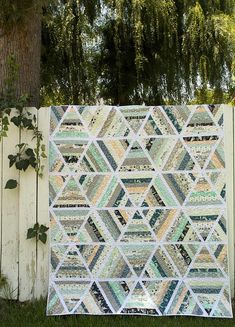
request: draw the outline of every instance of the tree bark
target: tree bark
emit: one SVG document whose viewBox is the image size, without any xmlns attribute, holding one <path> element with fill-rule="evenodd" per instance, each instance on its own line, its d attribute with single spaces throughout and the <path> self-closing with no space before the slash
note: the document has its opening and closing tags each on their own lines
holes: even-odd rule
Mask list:
<svg viewBox="0 0 235 327">
<path fill-rule="evenodd" d="M 9 68 L 7 64 L 9 56 L 13 55 L 19 67 L 19 77 L 16 83 L 16 97 L 27 94 L 29 97 L 29 105 L 39 107 L 40 83 L 40 69 L 41 47 L 41 13 L 35 6 L 26 12 L 23 22 L 14 25 L 7 31 L 0 31 L 0 94 L 4 93 L 6 85 L 5 82 L 9 75 Z"/>
</svg>

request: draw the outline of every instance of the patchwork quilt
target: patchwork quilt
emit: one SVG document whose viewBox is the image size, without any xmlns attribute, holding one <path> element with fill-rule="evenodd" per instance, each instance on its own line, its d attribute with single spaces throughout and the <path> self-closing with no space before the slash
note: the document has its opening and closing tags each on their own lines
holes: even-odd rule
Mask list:
<svg viewBox="0 0 235 327">
<path fill-rule="evenodd" d="M 67 106 L 51 107 L 50 142 L 49 150 L 50 230 L 51 260 L 47 315 L 81 314 L 104 315 L 118 314 L 163 315 L 189 315 L 209 317 L 232 317 L 228 269 L 226 198 L 224 146 L 224 119 L 223 106 L 198 106 L 127 106 L 123 107 L 103 106 Z"/>
</svg>

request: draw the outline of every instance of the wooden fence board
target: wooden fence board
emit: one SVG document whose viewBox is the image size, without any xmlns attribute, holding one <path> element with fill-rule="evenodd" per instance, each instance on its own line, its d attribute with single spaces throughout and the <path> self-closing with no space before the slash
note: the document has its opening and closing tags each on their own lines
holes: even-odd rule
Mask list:
<svg viewBox="0 0 235 327">
<path fill-rule="evenodd" d="M 49 249 L 49 236 L 50 232 L 48 230 L 48 240 L 45 245 L 38 241 L 37 254 L 37 265 L 36 269 L 37 273 L 36 288 L 35 298 L 40 298 L 41 296 L 46 297 L 48 289 L 48 283 Z M 44 225 L 49 226 L 48 200 L 49 196 L 48 179 L 48 160 L 43 160 L 43 164 L 45 165 L 42 178 L 38 177 L 37 198 L 37 218 L 39 223 Z M 49 120 L 50 112 L 49 108 L 41 108 L 38 112 L 38 127 L 41 132 L 42 130 L 44 140 L 43 142 L 46 146 L 46 153 L 48 153 L 49 129 Z"/>
<path fill-rule="evenodd" d="M 36 243 L 35 239 L 26 240 L 28 227 L 29 228 L 33 227 L 37 220 L 36 217 L 37 181 L 37 177 L 34 169 L 31 167 L 25 171 L 20 172 L 19 202 L 19 301 L 25 301 L 34 298 L 36 283 Z M 27 143 L 30 147 L 35 148 L 36 140 L 32 141 L 32 133 L 26 130 L 22 130 L 21 135 L 21 143 Z M 29 108 L 30 112 L 37 117 L 37 108 Z"/>
<path fill-rule="evenodd" d="M 8 154 L 16 154 L 16 146 L 19 142 L 19 130 L 12 122 L 9 127 L 8 136 L 2 140 L 3 153 L 2 162 L 3 175 L 2 184 L 2 248 L 1 252 L 2 256 L 1 261 L 1 273 L 7 277 L 9 282 L 9 290 L 8 287 L 6 297 L 11 297 L 15 299 L 18 297 L 18 247 L 19 249 L 18 238 L 19 214 L 18 210 L 19 204 L 19 188 L 11 190 L 4 188 L 8 180 L 11 179 L 19 180 L 19 172 L 13 167 L 9 168 L 9 163 Z"/>
</svg>

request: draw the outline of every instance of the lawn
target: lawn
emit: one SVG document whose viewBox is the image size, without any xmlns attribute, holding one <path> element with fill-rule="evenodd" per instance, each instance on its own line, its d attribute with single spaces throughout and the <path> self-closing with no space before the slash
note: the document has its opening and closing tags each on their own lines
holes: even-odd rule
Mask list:
<svg viewBox="0 0 235 327">
<path fill-rule="evenodd" d="M 101 316 L 70 316 L 46 317 L 45 315 L 46 301 L 44 300 L 21 304 L 11 301 L 6 301 L 0 300 L 0 327 L 38 327 L 36 326 L 45 327 L 74 327 L 110 327 L 154 327 L 158 326 L 163 327 L 182 327 L 186 326 L 193 327 L 222 327 L 235 327 L 235 319 L 216 319 L 204 318 L 182 317 L 156 317 L 134 316 L 111 316 L 107 317 Z"/>
</svg>

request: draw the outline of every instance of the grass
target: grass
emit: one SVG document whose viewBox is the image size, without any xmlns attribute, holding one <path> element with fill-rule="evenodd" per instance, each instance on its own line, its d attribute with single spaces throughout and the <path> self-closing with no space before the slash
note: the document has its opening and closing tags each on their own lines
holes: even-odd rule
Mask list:
<svg viewBox="0 0 235 327">
<path fill-rule="evenodd" d="M 3 327 L 45 327 L 111 327 L 158 327 L 156 326 L 165 327 L 235 327 L 235 319 L 196 318 L 192 317 L 157 317 L 135 316 L 111 316 L 107 317 L 101 316 L 81 316 L 81 315 L 49 317 L 45 316 L 46 300 L 35 301 L 35 302 L 20 303 L 13 301 L 6 301 L 0 300 L 0 326 Z"/>
</svg>

